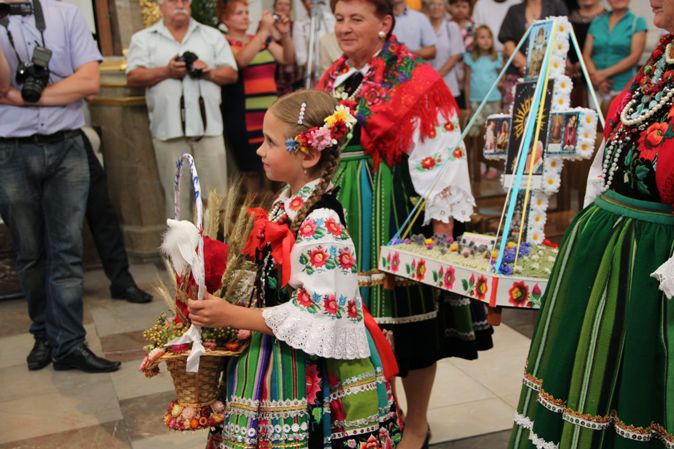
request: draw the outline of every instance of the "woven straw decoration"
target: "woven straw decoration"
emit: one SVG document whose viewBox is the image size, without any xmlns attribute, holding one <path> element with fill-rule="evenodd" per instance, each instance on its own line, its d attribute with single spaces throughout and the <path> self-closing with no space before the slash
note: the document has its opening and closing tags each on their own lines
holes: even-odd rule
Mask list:
<svg viewBox="0 0 674 449">
<path fill-rule="evenodd" d="M 179 404 L 185 406 L 189 405 L 197 407 L 201 407 L 209 405 L 217 399 L 218 386 L 225 358 L 216 356 L 202 356 L 200 361 L 198 373 L 188 373 L 186 370 L 186 364 L 187 356 L 165 360 L 172 377 L 177 397 Z"/>
</svg>

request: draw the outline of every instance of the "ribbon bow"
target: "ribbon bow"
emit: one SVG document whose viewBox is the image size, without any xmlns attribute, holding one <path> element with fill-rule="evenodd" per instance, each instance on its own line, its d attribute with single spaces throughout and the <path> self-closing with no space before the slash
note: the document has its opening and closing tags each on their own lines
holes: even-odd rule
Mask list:
<svg viewBox="0 0 674 449">
<path fill-rule="evenodd" d="M 252 257 L 256 256 L 256 250 L 263 250 L 268 242 L 271 246 L 273 261 L 282 268 L 282 281 L 281 286 L 284 287 L 288 283 L 291 273 L 291 264 L 290 253 L 295 241 L 295 237 L 287 225 L 269 221 L 267 212 L 260 208 L 249 208 L 248 213 L 255 217 L 253 227 L 249 236 L 246 244 L 242 251 L 243 253 Z"/>
<path fill-rule="evenodd" d="M 399 371 L 399 369 L 393 350 L 386 337 L 375 320 L 369 312 L 367 308 L 363 304 L 363 309 L 364 323 L 372 338 L 380 358 L 382 365 L 384 377 L 391 382 Z"/>
</svg>

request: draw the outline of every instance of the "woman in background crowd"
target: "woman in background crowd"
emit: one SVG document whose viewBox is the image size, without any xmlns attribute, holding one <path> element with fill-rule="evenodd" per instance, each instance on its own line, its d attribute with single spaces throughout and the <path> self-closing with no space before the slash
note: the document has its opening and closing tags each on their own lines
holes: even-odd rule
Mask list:
<svg viewBox="0 0 674 449">
<path fill-rule="evenodd" d="M 606 12 L 600 0 L 579 0 L 577 9 L 573 9 L 569 17 L 581 51 L 583 51 L 588 31 L 591 23 L 598 16 Z M 567 66 L 568 71 L 568 75 L 572 77 L 574 81 L 574 88 L 571 97 L 571 103 L 572 107 L 588 107 L 587 87 L 582 79 L 582 74 L 579 59 L 575 50 L 571 48 L 568 59 L 569 63 Z"/>
<path fill-rule="evenodd" d="M 436 57 L 429 62 L 438 72 L 444 80 L 461 109 L 465 109 L 465 104 L 460 85 L 461 85 L 463 74 L 461 60 L 465 50 L 460 27 L 456 22 L 450 20 L 447 13 L 447 0 L 431 0 L 426 4 L 425 11 L 436 34 L 437 39 L 436 46 Z"/>
<path fill-rule="evenodd" d="M 275 75 L 275 79 L 277 86 L 277 92 L 279 97 L 291 92 L 301 86 L 301 73 L 297 64 L 277 64 Z M 274 14 L 278 17 L 291 17 L 292 7 L 292 0 L 274 0 L 274 6 L 273 4 Z M 289 26 L 291 39 L 293 35 L 293 21 L 291 20 Z"/>
<path fill-rule="evenodd" d="M 606 108 L 613 97 L 623 90 L 636 73 L 636 67 L 645 49 L 647 24 L 644 18 L 635 15 L 629 8 L 630 0 L 607 0 L 611 10 L 595 18 L 589 28 L 583 51 L 584 60 L 594 87 L 600 95 L 600 100 Z"/>
<path fill-rule="evenodd" d="M 227 31 L 225 35 L 235 56 L 240 75 L 236 84 L 223 86 L 222 112 L 228 146 L 233 152 L 247 192 L 255 192 L 260 190 L 262 181 L 260 159 L 255 152 L 263 140 L 262 131 L 262 123 L 264 115 L 269 106 L 277 99 L 277 89 L 275 75 L 277 63 L 281 65 L 289 65 L 295 63 L 295 52 L 290 33 L 290 22 L 288 16 L 280 15 L 276 21 L 269 11 L 263 11 L 258 32 L 254 35 L 248 35 L 247 30 L 250 24 L 247 0 L 220 0 L 217 5 L 217 13 L 219 21 L 226 26 Z"/>
</svg>

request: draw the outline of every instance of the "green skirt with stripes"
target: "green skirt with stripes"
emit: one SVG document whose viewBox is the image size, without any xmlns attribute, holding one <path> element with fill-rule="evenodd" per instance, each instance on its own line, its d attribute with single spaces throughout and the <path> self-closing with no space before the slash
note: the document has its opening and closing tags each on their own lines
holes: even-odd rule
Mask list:
<svg viewBox="0 0 674 449">
<path fill-rule="evenodd" d="M 368 358 L 355 360 L 337 360 L 314 357 L 293 348 L 274 337 L 256 332 L 252 334 L 250 345 L 240 357 L 230 359 L 224 376 L 223 395 L 226 411 L 223 425 L 210 434 L 207 449 L 368 449 L 372 447 L 383 449 L 393 449 L 401 438 L 399 418 L 389 383 L 384 379 L 382 366 L 374 343 L 368 335 L 372 355 Z"/>
<path fill-rule="evenodd" d="M 350 145 L 343 150 L 333 183 L 339 187 L 338 199 L 344 208 L 348 230 L 354 242 L 356 248 L 362 299 L 372 315 L 382 328 L 393 330 L 395 352 L 401 375 L 405 375 L 410 370 L 424 368 L 445 357 L 456 356 L 469 359 L 477 359 L 477 351 L 491 349 L 493 329 L 487 324 L 485 307 L 481 304 L 456 295 L 444 294 L 429 286 L 399 279 L 393 289 L 384 289 L 384 274 L 377 269 L 380 247 L 386 244 L 401 227 L 419 199 L 412 182 L 406 157 L 392 167 L 383 161 L 374 169 L 371 156 L 365 154 L 361 145 Z M 432 234 L 430 226 L 423 227 L 421 216 L 412 226 L 412 233 Z"/>
<path fill-rule="evenodd" d="M 667 300 L 650 274 L 673 255 L 674 243 L 674 216 L 670 207 L 662 204 L 631 199 L 608 191 L 577 216 L 565 235 L 545 294 L 527 361 L 521 394 L 509 447 L 513 449 L 651 449 L 674 448 L 674 302 Z"/>
</svg>

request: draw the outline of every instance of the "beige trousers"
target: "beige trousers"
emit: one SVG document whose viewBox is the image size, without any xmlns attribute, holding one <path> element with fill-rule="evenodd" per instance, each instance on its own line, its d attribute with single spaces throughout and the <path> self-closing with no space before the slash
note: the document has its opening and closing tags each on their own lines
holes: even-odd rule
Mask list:
<svg viewBox="0 0 674 449">
<path fill-rule="evenodd" d="M 227 188 L 227 160 L 223 136 L 206 136 L 198 140 L 191 138 L 179 138 L 162 141 L 153 137 L 153 143 L 160 180 L 165 196 L 166 215 L 170 218 L 174 218 L 174 179 L 176 171 L 176 161 L 184 152 L 193 155 L 200 182 L 202 194 L 205 200 L 210 190 L 215 190 L 224 195 Z M 188 168 L 183 168 L 181 175 L 181 219 L 192 219 L 190 212 L 194 203 L 191 184 L 191 176 Z"/>
</svg>

